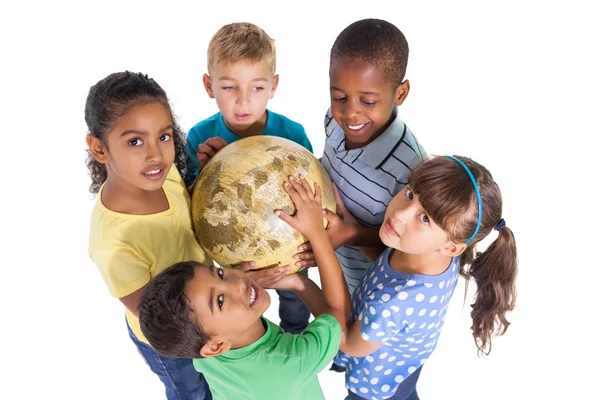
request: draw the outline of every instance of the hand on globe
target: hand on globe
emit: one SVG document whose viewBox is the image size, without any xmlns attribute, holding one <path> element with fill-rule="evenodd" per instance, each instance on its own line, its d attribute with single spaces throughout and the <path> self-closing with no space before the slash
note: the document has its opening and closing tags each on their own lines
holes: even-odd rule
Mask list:
<svg viewBox="0 0 600 400">
<path fill-rule="evenodd" d="M 196 157 L 198 164 L 198 175 L 207 163 L 217 152 L 229 144 L 223 138 L 219 137 L 211 137 L 203 143 L 198 145 Z"/>
<path fill-rule="evenodd" d="M 300 175 L 300 179 L 296 179 L 291 175 L 288 182 L 284 182 L 284 188 L 292 200 L 296 209 L 294 217 L 280 210 L 276 210 L 276 215 L 285 222 L 308 238 L 310 242 L 312 236 L 326 229 L 323 226 L 323 215 L 321 190 L 315 182 L 315 191 L 313 192 L 305 178 Z"/>
<path fill-rule="evenodd" d="M 306 242 L 299 246 L 298 245 L 298 250 L 301 253 L 296 253 L 294 256 L 295 259 L 300 260 L 295 265 L 304 268 L 316 267 L 316 262 L 314 254 L 311 247 L 310 242 Z"/>
</svg>

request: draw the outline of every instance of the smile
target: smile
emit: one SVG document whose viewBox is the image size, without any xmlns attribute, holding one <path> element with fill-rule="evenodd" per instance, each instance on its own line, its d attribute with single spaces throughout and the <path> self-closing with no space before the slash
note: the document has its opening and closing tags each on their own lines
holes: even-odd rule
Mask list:
<svg viewBox="0 0 600 400">
<path fill-rule="evenodd" d="M 364 122 L 363 124 L 357 125 L 347 125 L 348 128 L 355 131 L 362 129 L 366 124 Z"/>
</svg>

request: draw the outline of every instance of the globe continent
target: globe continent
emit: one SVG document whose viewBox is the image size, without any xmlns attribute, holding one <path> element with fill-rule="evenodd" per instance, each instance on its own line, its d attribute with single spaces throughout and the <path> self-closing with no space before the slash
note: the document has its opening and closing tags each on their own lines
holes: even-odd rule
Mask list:
<svg viewBox="0 0 600 400">
<path fill-rule="evenodd" d="M 200 243 L 206 251 L 219 265 L 229 267 L 248 261 L 256 261 L 256 269 L 290 265 L 292 274 L 300 269 L 295 264 L 294 254 L 298 253 L 297 247 L 308 239 L 276 216 L 273 211 L 280 209 L 290 214 L 295 213 L 294 205 L 283 186 L 290 176 L 304 176 L 313 189 L 315 181 L 321 188 L 323 207 L 335 212 L 336 207 L 332 183 L 328 174 L 316 157 L 302 146 L 285 138 L 269 136 L 255 136 L 239 140 L 225 147 L 210 160 L 199 175 L 192 194 L 192 217 L 195 231 Z"/>
</svg>

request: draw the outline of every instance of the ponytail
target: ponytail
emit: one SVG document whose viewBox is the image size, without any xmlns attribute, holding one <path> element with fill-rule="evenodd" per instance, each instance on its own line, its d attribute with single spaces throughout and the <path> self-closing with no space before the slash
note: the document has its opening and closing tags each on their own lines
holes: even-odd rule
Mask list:
<svg viewBox="0 0 600 400">
<path fill-rule="evenodd" d="M 471 305 L 472 331 L 479 355 L 488 355 L 491 350 L 491 341 L 493 337 L 503 335 L 511 323 L 506 319 L 506 312 L 514 310 L 516 298 L 517 254 L 516 243 L 512 232 L 507 226 L 501 226 L 497 239 L 482 253 L 477 254 L 471 264 L 467 277 L 475 280 L 477 287 L 475 302 Z M 473 258 L 473 247 L 470 252 L 465 251 L 461 260 L 462 265 L 469 263 L 468 258 Z"/>
</svg>

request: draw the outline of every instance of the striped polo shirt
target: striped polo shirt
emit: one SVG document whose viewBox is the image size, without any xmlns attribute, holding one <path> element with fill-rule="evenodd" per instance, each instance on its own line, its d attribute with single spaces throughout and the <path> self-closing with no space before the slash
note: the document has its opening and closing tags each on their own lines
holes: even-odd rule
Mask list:
<svg viewBox="0 0 600 400">
<path fill-rule="evenodd" d="M 347 209 L 364 227 L 373 228 L 373 234 L 378 236 L 378 229 L 383 224 L 386 208 L 391 200 L 407 183 L 408 177 L 413 168 L 428 157 L 426 153 L 410 130 L 402 120 L 396 117 L 397 109 L 393 113 L 394 121 L 378 138 L 364 147 L 346 151 L 344 133 L 333 117 L 329 108 L 325 117 L 326 142 L 322 159 L 322 163 L 336 185 Z M 345 246 L 336 249 L 336 255 L 342 267 L 350 292 L 353 293 L 360 280 L 371 264 L 358 248 Z"/>
</svg>

